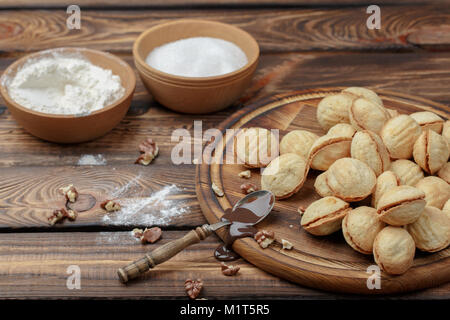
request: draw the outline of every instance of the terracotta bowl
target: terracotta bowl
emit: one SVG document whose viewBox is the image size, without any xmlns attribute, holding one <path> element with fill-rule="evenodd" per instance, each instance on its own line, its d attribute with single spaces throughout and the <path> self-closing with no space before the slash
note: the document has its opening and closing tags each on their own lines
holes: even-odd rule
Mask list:
<svg viewBox="0 0 450 320">
<path fill-rule="evenodd" d="M 9 110 L 18 123 L 26 130 L 37 137 L 53 142 L 62 143 L 77 143 L 92 140 L 105 134 L 115 127 L 123 118 L 126 114 L 129 108 L 136 84 L 136 78 L 134 72 L 128 64 L 114 55 L 104 52 L 81 48 L 59 48 L 39 52 L 28 55 L 18 60 L 8 67 L 0 79 L 0 92 Z M 88 59 L 94 64 L 103 68 L 112 70 L 113 74 L 120 76 L 122 85 L 125 89 L 125 93 L 123 97 L 114 103 L 87 115 L 58 115 L 42 113 L 28 109 L 15 102 L 8 94 L 7 86 L 9 81 L 20 67 L 29 59 L 44 57 L 48 55 L 54 54 L 55 50 L 62 54 L 71 54 L 82 55 Z"/>
<path fill-rule="evenodd" d="M 212 21 L 184 19 L 158 25 L 142 33 L 134 43 L 133 52 L 136 67 L 145 86 L 157 101 L 163 105 L 175 111 L 194 114 L 215 112 L 228 106 L 238 99 L 249 86 L 259 60 L 259 47 L 255 39 L 248 33 L 236 27 L 226 24 Z M 248 63 L 240 69 L 224 75 L 208 77 L 187 77 L 172 75 L 150 67 L 145 61 L 149 53 L 155 48 L 164 44 L 189 37 L 211 37 L 218 38 L 232 42 L 241 48 L 247 56 Z"/>
</svg>

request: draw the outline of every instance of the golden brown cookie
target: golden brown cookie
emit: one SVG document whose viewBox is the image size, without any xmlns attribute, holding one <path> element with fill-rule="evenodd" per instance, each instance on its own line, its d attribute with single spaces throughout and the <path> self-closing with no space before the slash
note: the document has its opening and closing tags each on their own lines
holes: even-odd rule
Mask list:
<svg viewBox="0 0 450 320">
<path fill-rule="evenodd" d="M 333 163 L 328 170 L 326 176 L 327 184 L 334 196 L 348 202 L 358 201 L 364 199 L 372 193 L 376 184 L 376 176 L 372 169 L 366 164 L 360 160 L 349 158 L 342 158 Z"/>
<path fill-rule="evenodd" d="M 407 115 L 400 115 L 390 119 L 386 122 L 381 130 L 380 135 L 392 159 L 407 159 L 411 158 L 414 144 L 421 133 L 421 128 L 417 122 L 414 119 Z"/>
<path fill-rule="evenodd" d="M 316 116 L 319 123 L 322 128 L 327 131 L 333 126 L 339 123 L 349 123 L 349 116 L 348 111 L 352 103 L 354 96 L 343 94 L 337 94 L 324 97 L 319 103 L 317 108 L 317 112 Z"/>
<path fill-rule="evenodd" d="M 375 173 L 378 176 L 389 168 L 390 164 L 390 157 L 388 152 L 384 144 L 381 139 L 377 134 L 373 132 L 368 130 L 364 130 L 356 133 L 352 140 L 351 147 L 351 157 L 362 161 L 368 165 Z"/>
<path fill-rule="evenodd" d="M 366 206 L 362 206 L 348 212 L 342 222 L 342 229 L 345 240 L 354 250 L 364 254 L 372 254 L 374 240 L 376 236 L 386 225 L 378 219 L 377 213 L 376 209 Z"/>
<path fill-rule="evenodd" d="M 330 135 L 326 135 L 321 137 L 314 142 L 309 152 L 308 160 L 310 164 L 311 168 L 322 171 L 326 170 L 330 167 L 332 163 L 341 158 L 350 157 L 350 150 L 352 138 L 351 137 Z"/>
<path fill-rule="evenodd" d="M 305 158 L 307 158 L 310 149 L 312 145 L 319 137 L 319 136 L 311 132 L 304 130 L 293 130 L 287 134 L 283 137 L 280 143 L 280 154 L 291 153 L 295 153 Z"/>
<path fill-rule="evenodd" d="M 430 252 L 436 252 L 446 248 L 450 243 L 450 219 L 444 212 L 437 208 L 427 206 L 419 218 L 413 223 L 406 226 L 407 230 L 413 238 L 417 248 L 423 251 Z"/>
<path fill-rule="evenodd" d="M 388 224 L 395 226 L 404 226 L 417 220 L 422 212 L 426 204 L 424 192 L 416 188 L 409 186 L 398 186 L 386 190 L 379 200 L 377 206 L 377 210 L 380 220 Z"/>
<path fill-rule="evenodd" d="M 450 184 L 450 162 L 445 163 L 447 164 L 442 165 L 444 166 L 438 171 L 438 176 L 445 181 Z"/>
<path fill-rule="evenodd" d="M 356 129 L 352 128 L 354 127 L 349 124 L 345 123 L 341 123 L 335 125 L 328 130 L 327 135 L 330 136 L 347 137 L 352 138 L 356 132 Z"/>
<path fill-rule="evenodd" d="M 324 197 L 310 204 L 302 216 L 301 220 L 301 224 L 304 229 L 311 234 L 320 236 L 324 235 L 328 235 L 340 229 L 342 220 L 346 214 L 350 211 L 349 204 L 342 200 L 334 197 Z"/>
<path fill-rule="evenodd" d="M 253 127 L 251 128 L 244 128 L 237 133 L 235 137 L 235 147 L 234 149 L 238 162 L 243 164 L 247 167 L 254 168 L 266 167 L 271 161 L 279 155 L 279 151 L 278 138 L 270 131 L 263 128 Z"/>
<path fill-rule="evenodd" d="M 416 163 L 424 170 L 430 174 L 436 173 L 448 160 L 450 152 L 448 145 L 445 139 L 440 135 L 434 131 L 430 130 L 424 130 L 416 141 L 413 148 L 413 156 Z"/>
<path fill-rule="evenodd" d="M 321 197 L 332 196 L 332 193 L 327 184 L 326 175 L 327 172 L 326 171 L 317 176 L 317 177 L 314 184 L 314 187 L 316 191 Z"/>
<path fill-rule="evenodd" d="M 394 172 L 390 171 L 385 171 L 380 175 L 378 176 L 376 185 L 375 190 L 372 195 L 372 198 L 371 203 L 373 207 L 376 207 L 378 202 L 380 198 L 386 191 L 387 190 L 393 187 L 401 185 L 400 184 L 400 180 L 396 174 Z"/>
<path fill-rule="evenodd" d="M 354 100 L 349 110 L 349 116 L 350 122 L 353 127 L 358 130 L 369 130 L 378 134 L 381 130 L 383 126 L 390 117 L 390 116 L 386 109 L 382 106 L 364 98 L 359 98 Z"/>
<path fill-rule="evenodd" d="M 287 153 L 276 158 L 266 167 L 261 176 L 261 189 L 272 191 L 277 199 L 281 199 L 289 197 L 298 191 L 303 185 L 306 179 L 309 168 L 305 159 L 297 154 L 291 153 Z"/>
<path fill-rule="evenodd" d="M 450 197 L 450 185 L 445 181 L 440 178 L 433 176 L 428 176 L 418 182 L 415 187 L 421 190 L 425 193 L 425 201 L 427 202 L 427 206 L 430 206 L 442 209 L 445 203 Z"/>
<path fill-rule="evenodd" d="M 421 126 L 423 131 L 427 129 L 433 130 L 434 131 L 439 134 L 441 133 L 443 128 L 444 120 L 436 114 L 432 112 L 428 111 L 424 111 L 420 112 L 416 112 L 409 115 Z"/>
<path fill-rule="evenodd" d="M 374 242 L 373 249 L 374 259 L 380 268 L 387 273 L 397 275 L 405 273 L 412 265 L 415 253 L 415 244 L 413 239 L 409 233 L 405 229 L 397 227 L 387 226 L 377 234 Z"/>
<path fill-rule="evenodd" d="M 350 87 L 343 90 L 342 89 L 342 93 L 350 94 L 355 95 L 355 96 L 364 98 L 373 102 L 379 105 L 383 106 L 383 103 L 380 97 L 373 91 L 369 89 L 362 87 Z"/>
<path fill-rule="evenodd" d="M 409 160 L 401 159 L 395 161 L 391 163 L 389 170 L 395 173 L 399 177 L 401 185 L 408 185 L 413 186 L 417 184 L 420 180 L 424 178 L 424 174 L 421 168 L 415 163 Z"/>
</svg>

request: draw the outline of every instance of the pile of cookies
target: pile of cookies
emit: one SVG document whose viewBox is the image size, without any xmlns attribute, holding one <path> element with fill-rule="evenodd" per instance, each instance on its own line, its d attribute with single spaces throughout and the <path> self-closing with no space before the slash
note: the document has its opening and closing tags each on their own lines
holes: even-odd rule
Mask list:
<svg viewBox="0 0 450 320">
<path fill-rule="evenodd" d="M 322 198 L 312 203 L 304 212 L 301 219 L 301 225 L 309 233 L 319 236 L 328 235 L 341 229 L 347 243 L 358 252 L 365 254 L 373 254 L 376 262 L 388 274 L 402 274 L 412 266 L 416 248 L 428 252 L 436 252 L 446 248 L 450 243 L 450 165 L 449 161 L 450 145 L 450 122 L 429 111 L 417 112 L 410 115 L 400 114 L 395 110 L 385 108 L 380 97 L 374 91 L 360 87 L 350 87 L 337 94 L 327 96 L 320 101 L 317 110 L 317 121 L 327 133 L 322 137 L 304 130 L 295 130 L 286 134 L 277 146 L 277 140 L 270 131 L 260 128 L 246 129 L 256 131 L 255 139 L 236 148 L 237 155 L 246 166 L 251 156 L 254 161 L 250 167 L 265 167 L 261 177 L 261 188 L 272 191 L 278 199 L 288 198 L 300 190 L 304 183 L 310 169 L 324 171 L 316 177 L 314 188 Z M 270 146 L 272 153 L 263 159 L 258 158 L 262 147 Z M 258 147 L 253 149 L 249 148 L 256 143 Z"/>
</svg>

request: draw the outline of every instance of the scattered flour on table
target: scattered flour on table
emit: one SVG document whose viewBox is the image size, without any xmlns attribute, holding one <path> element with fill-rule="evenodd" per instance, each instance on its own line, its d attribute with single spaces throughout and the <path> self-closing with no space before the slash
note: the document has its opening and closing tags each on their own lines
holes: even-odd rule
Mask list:
<svg viewBox="0 0 450 320">
<path fill-rule="evenodd" d="M 81 166 L 84 165 L 106 165 L 107 163 L 107 161 L 105 157 L 101 154 L 94 155 L 88 154 L 84 155 L 82 155 L 79 159 L 77 165 Z"/>
<path fill-rule="evenodd" d="M 170 199 L 170 196 L 179 194 L 182 190 L 175 185 L 169 185 L 156 192 L 145 197 L 133 198 L 124 198 L 119 201 L 122 207 L 120 211 L 104 215 L 103 222 L 115 225 L 139 225 L 150 226 L 157 225 L 162 226 L 167 225 L 171 222 L 173 218 L 180 216 L 187 212 L 189 208 L 185 204 Z"/>
<path fill-rule="evenodd" d="M 103 108 L 121 98 L 125 92 L 119 76 L 112 74 L 112 70 L 100 68 L 81 55 L 65 55 L 55 50 L 55 52 L 47 51 L 45 55 L 30 60 L 23 65 L 14 76 L 6 82 L 9 95 L 14 100 L 21 105 L 32 110 L 49 114 L 84 115 Z"/>
</svg>

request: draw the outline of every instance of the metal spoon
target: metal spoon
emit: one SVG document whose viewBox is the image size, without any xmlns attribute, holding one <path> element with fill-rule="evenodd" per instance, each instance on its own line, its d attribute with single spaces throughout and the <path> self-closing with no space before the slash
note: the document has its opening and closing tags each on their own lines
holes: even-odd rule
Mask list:
<svg viewBox="0 0 450 320">
<path fill-rule="evenodd" d="M 206 224 L 191 231 L 181 238 L 167 243 L 148 253 L 142 258 L 130 264 L 123 268 L 118 269 L 119 280 L 123 283 L 125 283 L 154 267 L 168 260 L 190 245 L 197 243 L 206 238 L 215 231 L 223 227 L 231 224 L 233 222 L 227 221 L 221 221 L 212 225 Z M 240 207 L 245 207 L 249 202 L 260 201 L 269 195 L 274 199 L 275 198 L 271 191 L 261 190 L 250 193 L 235 204 L 232 210 L 234 211 Z M 275 202 L 273 199 L 265 209 L 266 211 L 261 214 L 259 219 L 254 224 L 261 222 L 272 210 Z"/>
</svg>

